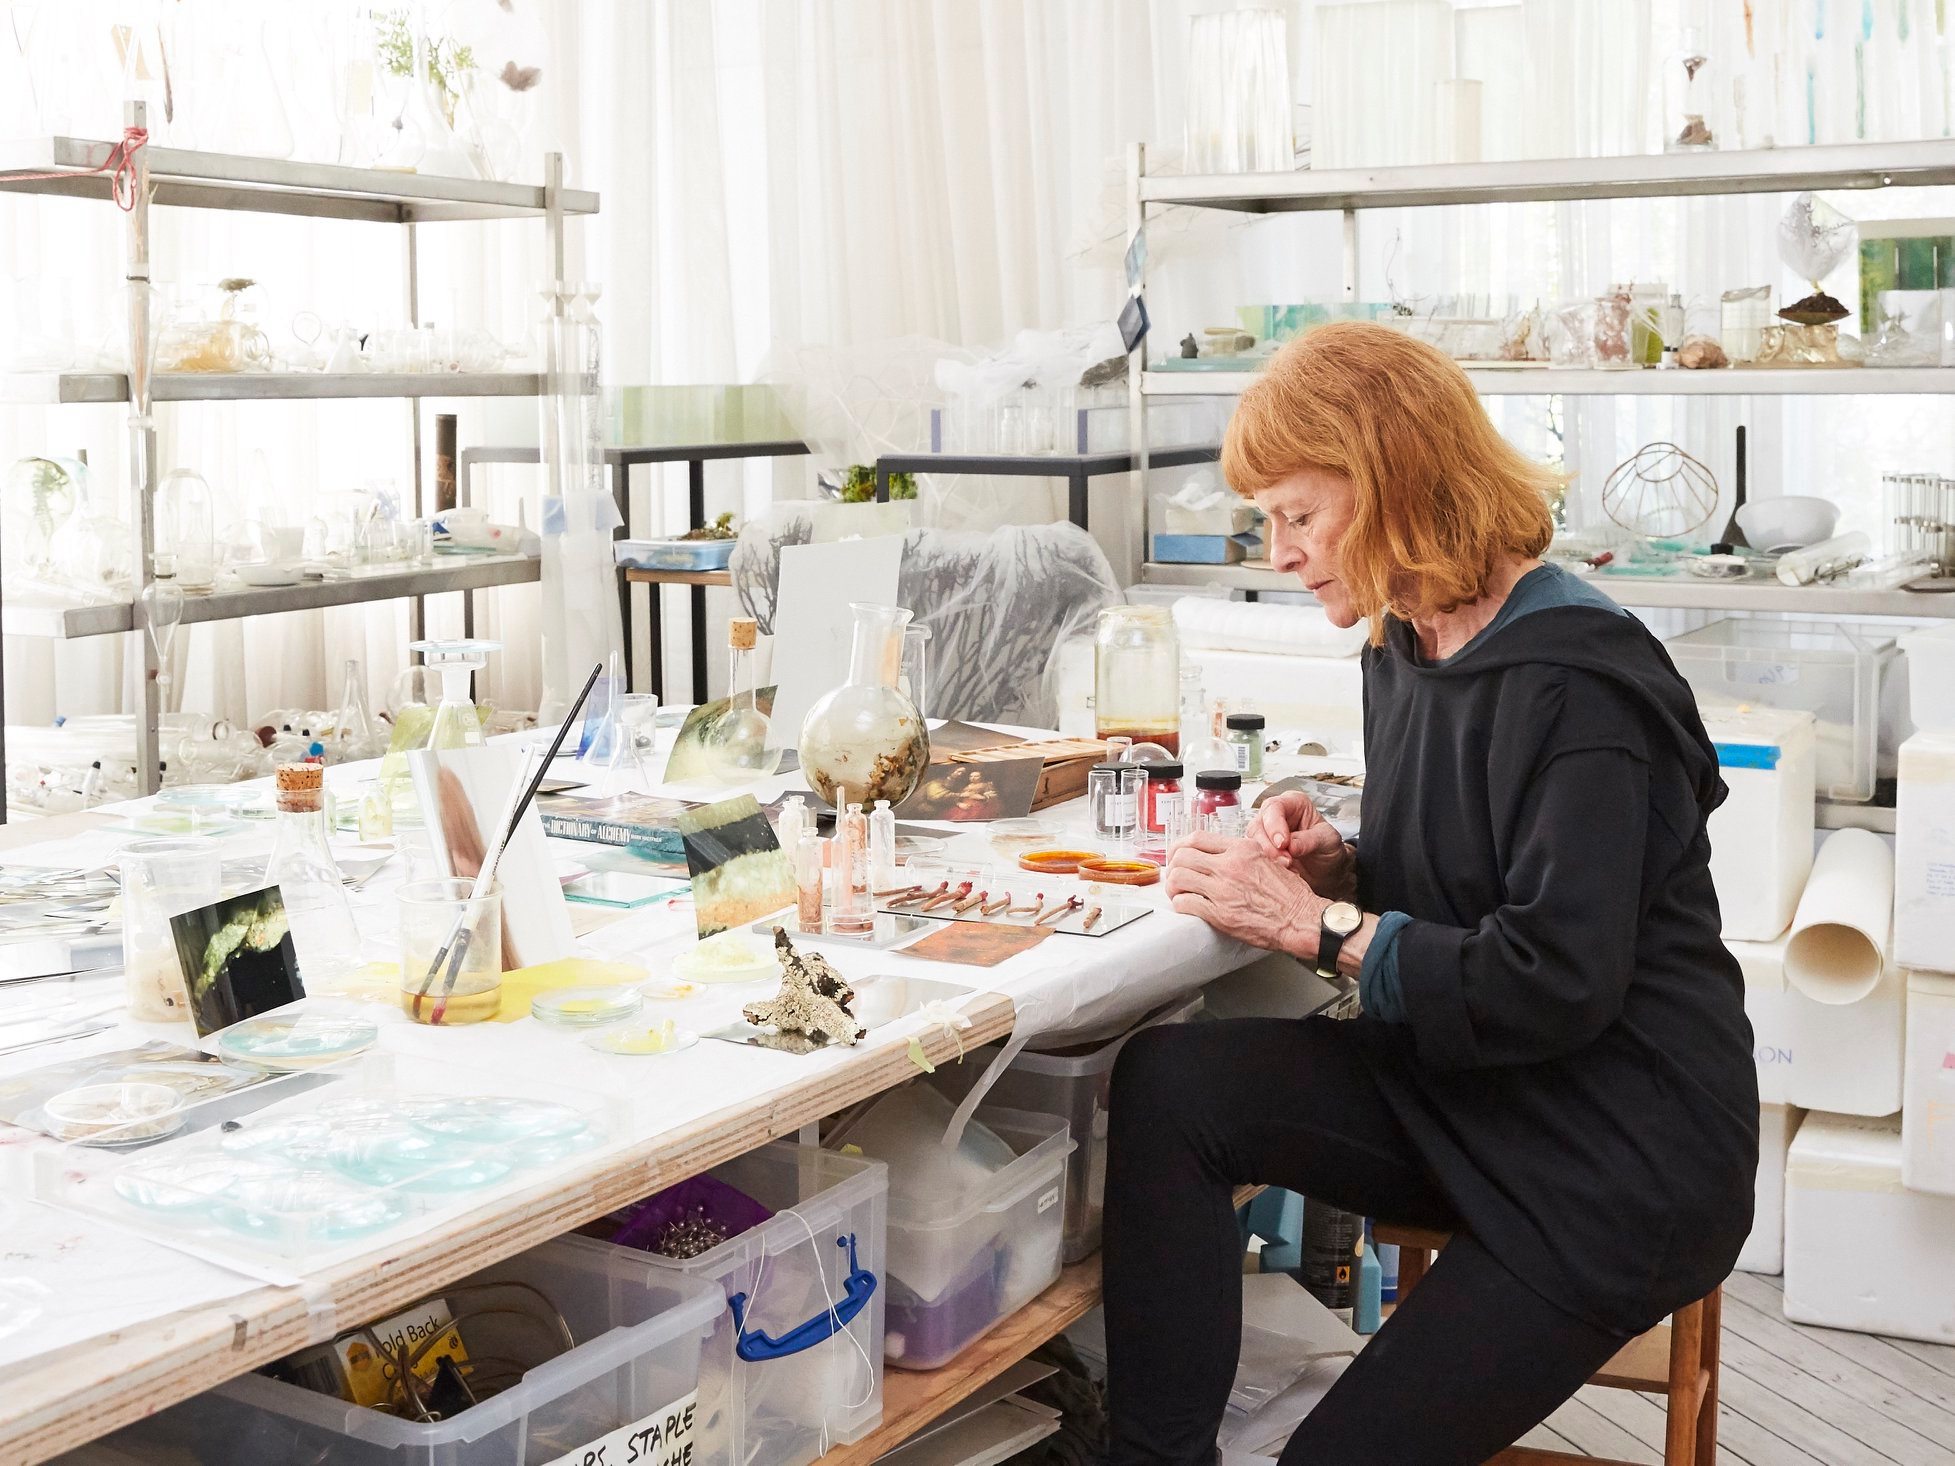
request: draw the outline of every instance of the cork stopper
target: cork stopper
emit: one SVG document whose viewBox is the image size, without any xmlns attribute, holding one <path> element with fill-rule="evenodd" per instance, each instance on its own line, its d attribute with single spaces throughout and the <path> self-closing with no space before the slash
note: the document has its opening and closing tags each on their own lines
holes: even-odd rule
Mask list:
<svg viewBox="0 0 1955 1466">
<path fill-rule="evenodd" d="M 757 621 L 752 618 L 733 618 L 729 623 L 729 647 L 734 650 L 753 650 L 757 645 Z"/>
<path fill-rule="evenodd" d="M 323 765 L 310 762 L 294 762 L 279 765 L 275 772 L 277 807 L 284 812 L 313 812 L 324 808 Z"/>
</svg>

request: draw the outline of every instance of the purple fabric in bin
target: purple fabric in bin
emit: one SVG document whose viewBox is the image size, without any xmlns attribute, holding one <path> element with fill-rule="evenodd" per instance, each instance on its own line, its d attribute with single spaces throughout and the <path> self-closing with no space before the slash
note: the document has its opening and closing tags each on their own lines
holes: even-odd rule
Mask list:
<svg viewBox="0 0 1955 1466">
<path fill-rule="evenodd" d="M 901 1352 L 890 1355 L 889 1363 L 903 1369 L 934 1369 L 947 1361 L 995 1323 L 1001 1316 L 1003 1286 L 1009 1259 L 1007 1250 L 994 1246 L 980 1253 L 966 1273 L 935 1300 L 923 1302 L 897 1279 L 890 1279 L 885 1318 L 886 1338 L 901 1340 Z"/>
<path fill-rule="evenodd" d="M 610 1240 L 617 1245 L 651 1251 L 672 1225 L 688 1219 L 699 1217 L 723 1229 L 729 1239 L 768 1222 L 774 1214 L 751 1197 L 707 1174 L 687 1179 L 618 1212 L 621 1222 Z"/>
</svg>

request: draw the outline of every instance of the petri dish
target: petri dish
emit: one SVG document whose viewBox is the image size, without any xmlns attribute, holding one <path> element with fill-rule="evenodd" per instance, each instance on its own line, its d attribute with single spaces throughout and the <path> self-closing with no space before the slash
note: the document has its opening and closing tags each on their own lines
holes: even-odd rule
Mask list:
<svg viewBox="0 0 1955 1466">
<path fill-rule="evenodd" d="M 900 834 L 894 838 L 893 852 L 899 860 L 912 860 L 918 857 L 941 856 L 947 847 L 947 839 L 942 837 Z"/>
<path fill-rule="evenodd" d="M 629 1023 L 604 1029 L 589 1036 L 585 1041 L 588 1047 L 609 1054 L 649 1057 L 663 1057 L 691 1048 L 699 1042 L 698 1033 L 677 1028 L 671 1019 Z"/>
<path fill-rule="evenodd" d="M 241 1128 L 223 1133 L 219 1147 L 232 1154 L 277 1157 L 309 1165 L 325 1158 L 345 1135 L 375 1136 L 405 1133 L 410 1129 L 407 1119 L 393 1107 L 373 1100 L 338 1103 L 308 1114 L 273 1119 L 263 1123 L 244 1122 Z"/>
<path fill-rule="evenodd" d="M 680 956 L 674 963 L 674 971 L 685 980 L 698 983 L 733 984 L 776 978 L 780 973 L 779 961 L 772 946 L 745 932 L 729 931 L 704 940 Z"/>
<path fill-rule="evenodd" d="M 321 1158 L 338 1172 L 365 1185 L 383 1188 L 401 1188 L 416 1192 L 447 1192 L 473 1189 L 503 1179 L 514 1169 L 513 1162 L 488 1150 L 413 1131 L 389 1135 L 343 1136 L 325 1150 Z"/>
<path fill-rule="evenodd" d="M 992 822 L 987 833 L 992 849 L 1002 857 L 1014 859 L 1024 852 L 1041 848 L 1049 848 L 1059 835 L 1059 827 L 1051 821 L 1033 818 L 1000 819 Z"/>
<path fill-rule="evenodd" d="M 642 996 L 635 987 L 604 987 L 588 986 L 551 990 L 537 994 L 531 1001 L 531 1015 L 540 1021 L 555 1027 L 581 1029 L 602 1026 L 632 1017 L 642 1006 Z"/>
<path fill-rule="evenodd" d="M 276 1072 L 292 1072 L 321 1067 L 348 1059 L 371 1048 L 377 1039 L 378 1028 L 371 1022 L 339 1015 L 302 1013 L 262 1015 L 225 1028 L 216 1036 L 219 1053 L 226 1060 Z"/>
<path fill-rule="evenodd" d="M 1079 862 L 1077 873 L 1081 879 L 1108 884 L 1143 886 L 1155 884 L 1161 878 L 1161 867 L 1150 861 L 1117 857 L 1100 857 Z"/>
<path fill-rule="evenodd" d="M 499 1096 L 423 1099 L 403 1105 L 403 1114 L 414 1127 L 436 1137 L 482 1144 L 494 1144 L 533 1139 L 566 1139 L 582 1135 L 591 1127 L 585 1117 L 573 1108 L 555 1102 Z"/>
<path fill-rule="evenodd" d="M 1079 849 L 1041 849 L 1025 851 L 1018 856 L 1018 865 L 1023 869 L 1038 874 L 1075 874 L 1083 862 L 1099 858 L 1099 852 Z"/>
<path fill-rule="evenodd" d="M 408 1216 L 408 1203 L 395 1192 L 373 1190 L 329 1171 L 295 1168 L 251 1176 L 236 1181 L 212 1210 L 214 1220 L 245 1236 L 290 1240 L 335 1241 L 355 1239 L 394 1224 Z"/>
<path fill-rule="evenodd" d="M 184 1122 L 182 1094 L 169 1086 L 137 1081 L 84 1085 L 55 1094 L 43 1102 L 42 1112 L 47 1133 L 61 1140 L 84 1145 L 126 1145 L 155 1139 L 175 1132 Z"/>
<path fill-rule="evenodd" d="M 114 1179 L 114 1193 L 127 1203 L 153 1213 L 171 1217 L 202 1213 L 242 1180 L 253 1177 L 266 1178 L 289 1173 L 289 1168 L 280 1162 L 220 1154 L 201 1154 L 193 1156 L 131 1161 Z"/>
</svg>

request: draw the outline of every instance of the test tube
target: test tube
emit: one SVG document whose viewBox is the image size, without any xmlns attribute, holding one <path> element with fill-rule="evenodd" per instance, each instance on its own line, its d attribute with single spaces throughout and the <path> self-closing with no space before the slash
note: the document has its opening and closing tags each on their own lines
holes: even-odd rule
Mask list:
<svg viewBox="0 0 1955 1466">
<path fill-rule="evenodd" d="M 835 896 L 827 929 L 838 934 L 858 935 L 873 931 L 874 909 L 868 882 L 868 819 L 860 804 L 847 804 L 845 791 L 837 791 L 842 801 L 836 823 L 835 852 Z"/>
</svg>

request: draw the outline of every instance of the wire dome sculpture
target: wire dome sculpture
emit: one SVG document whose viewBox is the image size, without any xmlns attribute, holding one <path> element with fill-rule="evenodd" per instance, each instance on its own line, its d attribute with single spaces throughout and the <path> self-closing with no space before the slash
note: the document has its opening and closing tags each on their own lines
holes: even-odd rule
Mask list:
<svg viewBox="0 0 1955 1466">
<path fill-rule="evenodd" d="M 1650 538 L 1671 538 L 1687 535 L 1707 524 L 1715 515 L 1719 499 L 1717 482 L 1710 469 L 1672 442 L 1648 443 L 1610 472 L 1602 491 L 1602 507 L 1612 521 L 1626 530 Z"/>
</svg>

